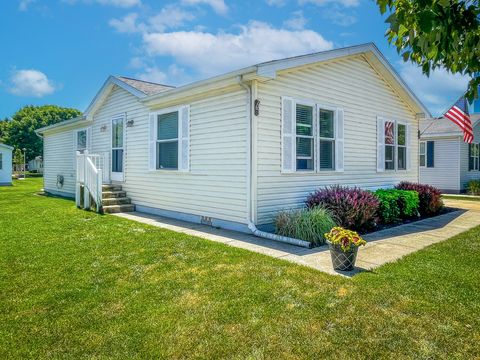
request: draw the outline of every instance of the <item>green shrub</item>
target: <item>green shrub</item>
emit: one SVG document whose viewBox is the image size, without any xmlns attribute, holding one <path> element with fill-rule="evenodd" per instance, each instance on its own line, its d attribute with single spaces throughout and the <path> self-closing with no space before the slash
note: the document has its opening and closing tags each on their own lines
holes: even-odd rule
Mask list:
<svg viewBox="0 0 480 360">
<path fill-rule="evenodd" d="M 385 189 L 378 189 L 375 193 L 380 202 L 378 213 L 381 222 L 385 224 L 397 222 L 417 215 L 419 206 L 419 194 L 415 191 L 407 190 Z"/>
<path fill-rule="evenodd" d="M 325 243 L 325 239 L 324 234 L 328 232 L 337 225 L 328 211 L 321 207 L 316 207 L 312 209 L 303 209 L 286 211 L 280 212 L 275 219 L 276 233 L 280 235 L 302 240 L 310 242 L 315 245 L 321 245 Z"/>
<path fill-rule="evenodd" d="M 466 186 L 468 194 L 475 195 L 480 195 L 480 180 L 470 180 L 467 184 Z"/>
</svg>

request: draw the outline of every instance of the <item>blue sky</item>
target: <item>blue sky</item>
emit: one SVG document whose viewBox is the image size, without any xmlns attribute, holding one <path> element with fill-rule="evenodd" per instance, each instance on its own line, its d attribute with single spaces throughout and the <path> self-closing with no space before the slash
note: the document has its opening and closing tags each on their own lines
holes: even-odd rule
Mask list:
<svg viewBox="0 0 480 360">
<path fill-rule="evenodd" d="M 433 114 L 437 114 L 453 103 L 466 87 L 467 79 L 440 71 L 427 78 L 413 65 L 405 64 L 387 42 L 384 36 L 386 24 L 372 0 L 183 0 L 175 1 L 131 0 L 9 0 L 0 2 L 0 42 L 3 51 L 0 57 L 0 118 L 8 117 L 25 104 L 53 104 L 78 108 L 83 111 L 109 75 L 121 75 L 174 85 L 181 85 L 259 62 L 373 41 L 380 49 Z"/>
</svg>

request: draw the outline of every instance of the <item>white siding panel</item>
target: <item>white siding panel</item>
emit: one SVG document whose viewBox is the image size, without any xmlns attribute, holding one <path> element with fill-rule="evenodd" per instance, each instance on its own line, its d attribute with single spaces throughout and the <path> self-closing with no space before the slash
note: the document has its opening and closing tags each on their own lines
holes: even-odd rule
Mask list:
<svg viewBox="0 0 480 360">
<path fill-rule="evenodd" d="M 75 181 L 74 158 L 73 131 L 70 130 L 44 136 L 44 187 L 46 191 L 62 193 L 67 196 L 74 196 L 75 192 Z M 64 178 L 64 183 L 63 187 L 57 186 L 57 175 L 62 175 Z"/>
<path fill-rule="evenodd" d="M 402 180 L 418 181 L 418 141 L 417 136 L 418 122 L 413 111 L 403 102 L 374 70 L 363 57 L 355 57 L 332 62 L 318 64 L 281 73 L 274 80 L 258 84 L 258 96 L 261 103 L 260 115 L 257 119 L 258 142 L 257 144 L 258 172 L 257 189 L 257 224 L 269 224 L 279 210 L 302 206 L 309 193 L 320 187 L 336 184 L 355 186 L 371 189 L 393 185 Z M 320 104 L 344 108 L 344 172 L 339 172 L 308 174 L 281 174 L 281 100 L 282 96 L 315 101 Z M 405 121 L 412 124 L 411 139 L 411 171 L 406 171 L 377 173 L 377 116 Z"/>
<path fill-rule="evenodd" d="M 461 190 L 460 185 L 460 166 L 459 161 L 460 155 L 460 139 L 456 138 L 450 139 L 439 139 L 435 140 L 434 151 L 434 168 L 420 167 L 420 182 L 437 187 L 442 190 L 447 191 L 449 190 L 455 192 Z"/>
<path fill-rule="evenodd" d="M 461 153 L 460 154 L 460 182 L 461 190 L 465 190 L 467 182 L 471 180 L 480 180 L 480 171 L 469 171 L 468 165 L 469 163 L 469 157 L 468 144 L 464 143 L 462 137 L 460 148 Z M 474 129 L 474 138 L 473 142 L 480 143 L 480 125 L 478 122 Z"/>
<path fill-rule="evenodd" d="M 221 95 L 207 98 L 187 104 L 178 105 L 190 105 L 190 170 L 186 172 L 163 170 L 149 170 L 149 109 L 139 102 L 134 96 L 119 88 L 115 88 L 94 117 L 93 134 L 93 152 L 110 152 L 110 118 L 120 113 L 126 113 L 126 119 L 135 121 L 133 127 L 126 127 L 125 170 L 123 187 L 134 204 L 165 210 L 209 217 L 246 224 L 246 95 L 244 90 L 237 90 Z M 106 130 L 100 130 L 106 126 Z"/>
<path fill-rule="evenodd" d="M 0 169 L 0 185 L 11 184 L 12 182 L 12 150 L 4 147 L 0 146 L 0 153 L 2 157 L 2 166 Z"/>
</svg>

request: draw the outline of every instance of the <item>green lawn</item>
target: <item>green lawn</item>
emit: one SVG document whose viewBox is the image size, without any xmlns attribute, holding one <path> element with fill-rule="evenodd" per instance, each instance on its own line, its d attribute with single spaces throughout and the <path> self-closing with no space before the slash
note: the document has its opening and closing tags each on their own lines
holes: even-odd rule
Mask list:
<svg viewBox="0 0 480 360">
<path fill-rule="evenodd" d="M 15 186 L 0 189 L 0 359 L 53 358 L 232 358 L 236 359 L 325 358 L 418 358 L 471 359 L 480 357 L 480 227 L 411 255 L 396 263 L 384 266 L 371 273 L 363 273 L 350 279 L 327 275 L 314 270 L 239 249 L 114 217 L 77 210 L 72 201 L 34 194 L 41 186 L 41 178 L 15 182 Z"/>
</svg>

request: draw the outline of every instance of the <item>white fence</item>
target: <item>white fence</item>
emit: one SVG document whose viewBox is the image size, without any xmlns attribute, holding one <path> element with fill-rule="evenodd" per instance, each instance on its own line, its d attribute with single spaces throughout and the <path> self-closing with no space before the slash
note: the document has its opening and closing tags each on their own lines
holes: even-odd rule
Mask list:
<svg viewBox="0 0 480 360">
<path fill-rule="evenodd" d="M 101 211 L 102 197 L 102 184 L 110 182 L 109 171 L 109 153 L 99 154 L 89 154 L 87 150 L 83 153 L 77 152 L 76 155 L 76 203 L 79 208 L 82 204 L 82 197 L 81 190 L 83 186 L 83 208 L 88 209 L 91 207 L 90 200 L 92 198 L 95 203 L 97 211 Z"/>
</svg>

